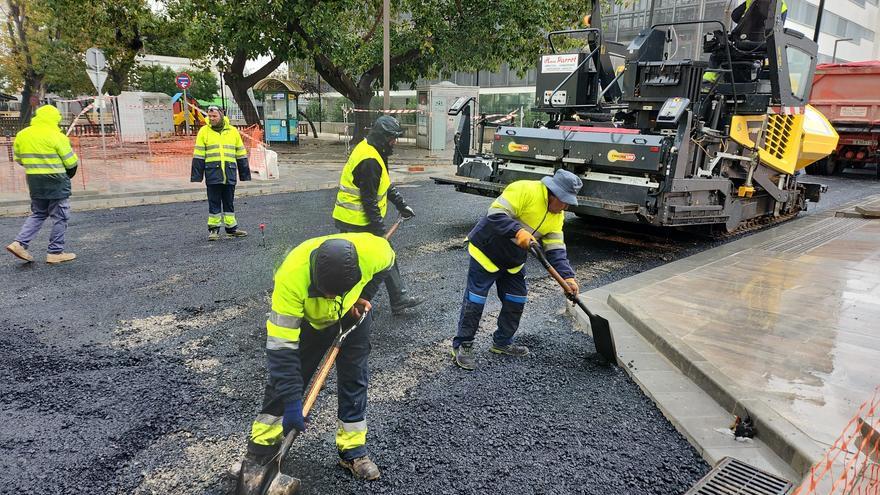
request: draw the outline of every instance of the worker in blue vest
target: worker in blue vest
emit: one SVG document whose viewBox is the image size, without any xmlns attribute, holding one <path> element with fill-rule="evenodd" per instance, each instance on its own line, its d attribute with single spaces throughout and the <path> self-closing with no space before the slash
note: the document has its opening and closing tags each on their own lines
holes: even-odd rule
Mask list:
<svg viewBox="0 0 880 495">
<path fill-rule="evenodd" d="M 514 343 L 514 334 L 518 328 L 527 298 L 527 288 L 524 275 L 524 266 L 531 243 L 540 243 L 550 263 L 566 281 L 571 293 L 577 294 L 579 290 L 574 271 L 569 263 L 563 236 L 564 211 L 577 204 L 577 195 L 583 185 L 581 179 L 571 172 L 560 169 L 552 176 L 539 180 L 524 180 L 511 183 L 491 205 L 486 216 L 481 219 L 468 235 L 469 268 L 457 333 L 453 340 L 453 363 L 466 370 L 474 370 L 476 365 L 473 350 L 474 340 L 490 289 L 494 284 L 502 304 L 490 352 L 519 357 L 527 355 L 530 350 L 525 346 Z"/>
<path fill-rule="evenodd" d="M 335 207 L 332 214 L 337 228 L 342 232 L 369 232 L 382 237 L 385 233 L 384 219 L 389 200 L 404 218 L 411 218 L 415 215 L 395 186 L 391 183 L 388 171 L 388 159 L 398 138 L 404 133 L 398 120 L 390 116 L 380 116 L 374 123 L 366 138 L 355 146 L 342 171 Z M 400 314 L 405 310 L 422 304 L 425 298 L 408 294 L 401 276 L 397 263 L 385 280 L 393 314 Z"/>
</svg>

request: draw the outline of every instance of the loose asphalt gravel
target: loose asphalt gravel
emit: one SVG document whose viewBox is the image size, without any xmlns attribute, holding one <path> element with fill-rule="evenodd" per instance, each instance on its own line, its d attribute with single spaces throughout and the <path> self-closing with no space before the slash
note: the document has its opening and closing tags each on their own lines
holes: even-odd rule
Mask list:
<svg viewBox="0 0 880 495">
<path fill-rule="evenodd" d="M 250 238 L 206 243 L 204 202 L 73 213 L 67 242 L 80 259 L 68 265 L 50 267 L 41 261 L 26 266 L 6 257 L 0 270 L 0 493 L 226 493 L 226 469 L 242 456 L 250 421 L 258 410 L 264 384 L 264 324 L 274 269 L 289 248 L 309 237 L 331 232 L 331 190 L 242 199 L 237 213 Z M 449 342 L 455 328 L 466 272 L 466 254 L 460 243 L 490 201 L 424 182 L 401 188 L 418 214 L 394 239 L 405 277 L 414 291 L 430 298 L 419 310 L 402 317 L 391 317 L 384 289 L 377 298 L 371 364 L 369 447 L 384 474 L 379 481 L 363 485 L 335 466 L 335 381 L 324 390 L 309 430 L 298 442 L 285 470 L 304 479 L 304 493 L 499 493 L 680 494 L 709 468 L 622 370 L 595 365 L 591 338 L 573 329 L 558 290 L 532 261 L 527 268 L 531 296 L 518 336 L 533 352 L 521 360 L 488 354 L 491 325 L 500 305 L 492 295 L 478 340 L 478 371 L 466 374 L 449 361 Z M 569 252 L 585 291 L 716 245 L 717 241 L 671 232 L 602 226 L 572 218 L 565 227 Z M 857 178 L 819 178 L 832 187 L 817 211 L 880 191 L 879 182 Z M 12 240 L 22 219 L 0 218 L 0 238 Z M 40 261 L 49 230 L 45 228 L 31 248 Z M 256 225 L 267 223 L 264 247 Z"/>
</svg>

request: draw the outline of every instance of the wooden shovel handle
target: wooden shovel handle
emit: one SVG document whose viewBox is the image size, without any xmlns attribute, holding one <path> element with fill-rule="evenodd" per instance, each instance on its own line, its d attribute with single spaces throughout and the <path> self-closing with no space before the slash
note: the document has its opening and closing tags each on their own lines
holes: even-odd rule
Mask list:
<svg viewBox="0 0 880 495">
<path fill-rule="evenodd" d="M 392 236 L 398 229 L 405 219 L 401 214 L 388 230 L 383 237 L 388 241 Z"/>
<path fill-rule="evenodd" d="M 571 295 L 569 292 L 570 288 L 567 282 L 549 262 L 546 258 L 543 252 L 536 242 L 532 242 L 529 247 L 530 251 L 539 261 L 549 273 L 557 282 L 564 291 L 567 297 L 571 300 Z"/>
<path fill-rule="evenodd" d="M 315 403 L 319 393 L 333 366 L 340 349 L 339 343 L 334 343 L 334 345 L 324 357 L 319 367 L 309 385 L 309 388 L 305 397 L 303 405 L 303 416 L 307 417 Z"/>
</svg>

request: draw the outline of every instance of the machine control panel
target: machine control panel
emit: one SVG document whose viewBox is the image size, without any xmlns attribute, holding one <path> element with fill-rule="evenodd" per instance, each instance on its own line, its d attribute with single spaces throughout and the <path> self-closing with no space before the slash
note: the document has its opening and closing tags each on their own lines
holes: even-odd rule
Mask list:
<svg viewBox="0 0 880 495">
<path fill-rule="evenodd" d="M 554 95 L 553 91 L 548 90 L 544 92 L 544 96 L 543 101 L 545 105 L 550 105 L 557 106 L 566 105 L 568 100 L 567 97 L 567 90 L 558 90 Z"/>
<path fill-rule="evenodd" d="M 681 117 L 687 109 L 690 104 L 690 100 L 688 98 L 678 97 L 667 98 L 662 106 L 656 119 L 658 124 L 665 124 L 676 125 Z"/>
</svg>

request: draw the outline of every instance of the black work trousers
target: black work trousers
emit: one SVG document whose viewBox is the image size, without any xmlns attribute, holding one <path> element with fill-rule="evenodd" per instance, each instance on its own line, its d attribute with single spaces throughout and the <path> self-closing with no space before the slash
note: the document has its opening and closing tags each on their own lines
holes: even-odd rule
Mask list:
<svg viewBox="0 0 880 495">
<path fill-rule="evenodd" d="M 220 225 L 225 225 L 226 232 L 230 233 L 237 231 L 237 221 L 235 215 L 234 203 L 235 185 L 225 184 L 209 184 L 207 187 L 207 194 L 209 210 L 208 225 L 209 229 L 219 229 Z"/>
<path fill-rule="evenodd" d="M 337 449 L 341 458 L 349 460 L 366 455 L 366 425 L 367 393 L 369 377 L 368 359 L 371 348 L 370 337 L 371 333 L 372 315 L 368 315 L 359 327 L 351 332 L 344 340 L 336 361 L 338 407 L 337 411 L 338 425 L 336 436 Z M 325 354 L 338 332 L 338 323 L 322 330 L 317 330 L 304 322 L 301 328 L 299 349 L 303 382 L 307 387 Z M 285 404 L 282 398 L 276 392 L 270 377 L 265 389 L 264 401 L 258 420 L 264 423 L 275 422 L 280 425 L 283 417 Z M 277 444 L 269 446 L 249 442 L 247 450 L 262 457 L 272 453 L 280 446 L 280 436 Z M 342 320 L 343 328 L 348 328 L 355 323 L 355 318 L 348 314 Z M 308 392 L 304 389 L 303 396 Z"/>
</svg>

